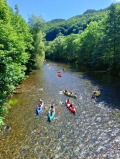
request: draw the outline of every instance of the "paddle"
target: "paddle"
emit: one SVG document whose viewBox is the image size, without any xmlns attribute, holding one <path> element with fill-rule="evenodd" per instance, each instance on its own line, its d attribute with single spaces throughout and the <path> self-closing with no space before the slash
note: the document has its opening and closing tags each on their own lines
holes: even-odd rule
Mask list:
<svg viewBox="0 0 120 159">
<path fill-rule="evenodd" d="M 64 105 L 65 105 L 65 102 L 59 101 L 59 104 Z M 74 102 L 70 100 L 70 103 L 71 101 L 73 105 L 74 103 Z"/>
<path fill-rule="evenodd" d="M 45 110 L 48 110 L 48 107 L 44 106 Z"/>
<path fill-rule="evenodd" d="M 47 110 L 48 112 L 49 107 L 44 106 L 45 110 Z M 56 112 L 60 112 L 60 110 L 59 109 L 55 109 Z"/>
<path fill-rule="evenodd" d="M 63 94 L 63 91 L 59 91 L 59 94 Z"/>
<path fill-rule="evenodd" d="M 57 113 L 61 111 L 57 109 L 55 110 Z"/>
<path fill-rule="evenodd" d="M 59 100 L 59 104 L 64 105 L 62 104 L 66 104 L 64 102 L 60 101 Z"/>
</svg>

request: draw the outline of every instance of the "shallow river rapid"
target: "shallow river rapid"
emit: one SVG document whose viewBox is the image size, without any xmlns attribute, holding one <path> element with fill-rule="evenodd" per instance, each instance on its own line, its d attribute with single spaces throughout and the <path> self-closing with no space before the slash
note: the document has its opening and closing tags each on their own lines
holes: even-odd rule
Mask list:
<svg viewBox="0 0 120 159">
<path fill-rule="evenodd" d="M 19 101 L 16 104 L 12 105 L 6 118 L 5 123 L 10 128 L 0 131 L 0 159 L 69 159 L 120 159 L 120 91 L 120 87 L 112 85 L 112 83 L 110 87 L 109 82 L 106 81 L 106 84 L 99 79 L 94 78 L 90 75 L 86 75 L 73 69 L 68 65 L 62 64 L 60 63 L 54 66 L 52 62 L 46 62 L 41 69 L 33 72 L 26 80 L 22 82 L 19 94 L 16 94 L 10 99 Z M 73 102 L 75 106 L 76 110 L 76 115 L 72 114 L 66 107 L 64 103 L 68 97 L 62 94 L 62 90 L 67 89 L 76 93 L 78 97 L 75 99 L 70 98 Z M 56 107 L 56 112 L 54 120 L 52 122 L 48 122 L 47 117 L 47 109 L 51 103 L 55 103 Z M 40 115 L 36 116 L 35 111 L 39 98 L 43 99 L 46 107 Z M 101 95 L 96 101 L 90 98 L 93 91 L 98 88 L 102 89 L 101 90 Z M 62 70 L 63 68 L 67 71 L 61 73 L 62 77 L 57 77 L 57 70 Z"/>
</svg>

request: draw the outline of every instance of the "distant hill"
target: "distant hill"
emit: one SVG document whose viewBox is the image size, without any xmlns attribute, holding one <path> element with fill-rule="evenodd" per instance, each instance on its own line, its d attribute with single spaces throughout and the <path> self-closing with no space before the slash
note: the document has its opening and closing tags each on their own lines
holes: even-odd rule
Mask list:
<svg viewBox="0 0 120 159">
<path fill-rule="evenodd" d="M 81 15 L 79 15 L 72 17 L 67 20 L 61 19 L 54 19 L 48 22 L 46 22 L 46 28 L 44 28 L 44 32 L 46 33 L 46 39 L 47 41 L 51 41 L 55 39 L 58 35 L 62 35 L 66 36 L 71 34 L 72 33 L 77 34 L 83 32 L 84 30 L 91 21 L 98 21 L 102 19 L 104 17 L 105 17 L 108 12 L 108 8 L 104 9 L 102 9 L 97 11 L 95 10 L 90 9 L 85 12 Z"/>
<path fill-rule="evenodd" d="M 48 22 L 50 23 L 55 23 L 64 21 L 66 19 L 54 19 L 50 21 Z"/>
</svg>

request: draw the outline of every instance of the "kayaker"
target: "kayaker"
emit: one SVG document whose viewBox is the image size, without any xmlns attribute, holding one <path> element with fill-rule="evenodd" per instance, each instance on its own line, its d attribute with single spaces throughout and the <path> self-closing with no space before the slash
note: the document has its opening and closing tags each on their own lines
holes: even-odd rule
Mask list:
<svg viewBox="0 0 120 159">
<path fill-rule="evenodd" d="M 39 107 L 40 108 L 41 108 L 42 102 L 41 98 L 40 100 L 39 98 L 39 105 L 38 103 Z"/>
<path fill-rule="evenodd" d="M 92 99 L 96 99 L 96 92 L 93 92 L 92 96 L 91 97 Z"/>
<path fill-rule="evenodd" d="M 57 73 L 60 73 L 60 70 L 57 70 Z"/>
<path fill-rule="evenodd" d="M 39 104 L 42 105 L 42 99 L 40 97 L 39 101 Z"/>
<path fill-rule="evenodd" d="M 63 91 L 66 93 L 67 93 L 67 90 Z"/>
<path fill-rule="evenodd" d="M 54 111 L 53 107 L 54 108 L 53 104 L 52 106 L 51 104 L 51 111 L 50 109 L 51 115 L 52 115 Z"/>
<path fill-rule="evenodd" d="M 96 97 L 100 96 L 100 89 L 99 89 L 95 91 L 94 92 Z"/>
<path fill-rule="evenodd" d="M 70 107 L 73 107 L 72 103 L 71 102 Z"/>
<path fill-rule="evenodd" d="M 68 97 L 67 102 L 68 104 L 66 105 L 70 106 L 70 101 Z"/>
<path fill-rule="evenodd" d="M 67 102 L 68 104 L 70 102 L 68 97 Z"/>
<path fill-rule="evenodd" d="M 94 93 L 100 92 L 100 89 L 97 90 L 93 92 L 96 92 Z"/>
<path fill-rule="evenodd" d="M 67 92 L 68 95 L 72 95 L 72 92 Z"/>
</svg>

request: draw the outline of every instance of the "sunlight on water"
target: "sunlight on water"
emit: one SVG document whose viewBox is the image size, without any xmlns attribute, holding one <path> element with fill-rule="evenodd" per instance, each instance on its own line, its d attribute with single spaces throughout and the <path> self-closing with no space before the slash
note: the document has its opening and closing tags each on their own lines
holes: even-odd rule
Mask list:
<svg viewBox="0 0 120 159">
<path fill-rule="evenodd" d="M 18 159 L 22 158 L 31 159 L 33 158 L 38 159 L 80 159 L 119 159 L 120 157 L 120 116 L 119 117 L 120 110 L 114 106 L 119 105 L 120 101 L 114 100 L 116 97 L 116 93 L 113 97 L 112 88 L 105 88 L 101 86 L 103 91 L 100 97 L 95 100 L 91 100 L 91 94 L 95 89 L 100 87 L 100 84 L 91 79 L 86 75 L 84 75 L 79 72 L 72 71 L 68 65 L 60 64 L 54 65 L 51 63 L 46 63 L 41 70 L 36 71 L 27 79 L 22 83 L 22 87 L 21 91 L 22 93 L 14 95 L 10 100 L 15 105 L 11 108 L 6 120 L 6 124 L 1 132 L 0 137 L 0 159 L 4 159 L 13 158 Z M 70 98 L 74 104 L 76 109 L 76 115 L 74 115 L 69 111 L 65 105 L 65 101 L 68 97 L 63 94 L 62 90 L 66 89 L 71 90 L 77 94 L 77 99 Z M 45 108 L 41 114 L 37 116 L 35 114 L 35 109 L 40 97 L 45 102 Z M 52 103 L 54 103 L 56 108 L 55 118 L 52 122 L 48 122 L 48 110 Z M 65 68 L 66 72 L 62 73 L 62 77 L 58 78 L 56 75 L 56 70 L 62 70 L 62 68 Z"/>
<path fill-rule="evenodd" d="M 59 94 L 63 94 L 63 91 L 59 91 Z"/>
</svg>

